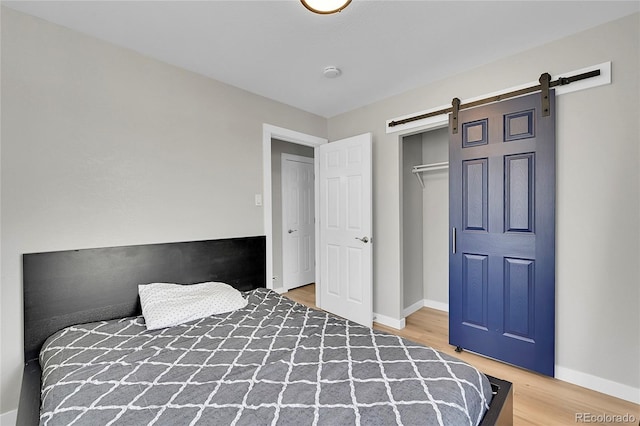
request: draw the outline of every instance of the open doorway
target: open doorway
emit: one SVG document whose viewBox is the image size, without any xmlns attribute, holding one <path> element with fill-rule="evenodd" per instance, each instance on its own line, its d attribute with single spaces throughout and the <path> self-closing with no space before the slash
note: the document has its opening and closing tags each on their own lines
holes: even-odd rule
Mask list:
<svg viewBox="0 0 640 426">
<path fill-rule="evenodd" d="M 314 148 L 275 139 L 272 139 L 271 151 L 272 177 L 273 280 L 274 288 L 282 288 L 285 292 L 304 285 L 315 283 L 315 245 Z"/>
<path fill-rule="evenodd" d="M 315 282 L 316 304 L 323 309 L 368 326 L 372 323 L 372 253 L 372 137 L 371 133 L 357 135 L 328 143 L 325 139 L 265 124 L 263 128 L 263 149 L 264 225 L 266 240 L 266 261 L 267 287 L 284 293 L 282 283 L 274 273 L 274 234 L 272 172 L 272 145 L 275 140 L 314 147 L 314 207 L 316 220 L 314 224 L 315 237 Z"/>
<path fill-rule="evenodd" d="M 317 164 L 315 150 L 319 146 L 328 143 L 326 139 L 274 126 L 264 123 L 263 128 L 263 193 L 264 225 L 266 240 L 266 257 L 267 287 L 279 292 L 286 291 L 283 281 L 282 235 L 283 231 L 282 220 L 282 182 L 281 175 L 282 153 L 296 155 L 314 159 L 313 164 L 314 176 L 316 176 Z M 317 184 L 314 180 L 314 212 L 317 205 Z M 314 244 L 314 258 L 317 257 L 317 238 Z M 317 225 L 314 223 L 313 232 L 317 234 Z"/>
</svg>

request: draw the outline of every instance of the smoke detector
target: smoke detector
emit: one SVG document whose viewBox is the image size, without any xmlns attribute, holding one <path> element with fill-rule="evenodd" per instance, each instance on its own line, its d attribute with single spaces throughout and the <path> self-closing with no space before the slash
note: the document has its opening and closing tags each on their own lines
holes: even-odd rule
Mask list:
<svg viewBox="0 0 640 426">
<path fill-rule="evenodd" d="M 341 75 L 341 73 L 342 73 L 340 69 L 334 66 L 326 66 L 323 71 L 323 75 L 327 78 L 335 78 Z"/>
</svg>

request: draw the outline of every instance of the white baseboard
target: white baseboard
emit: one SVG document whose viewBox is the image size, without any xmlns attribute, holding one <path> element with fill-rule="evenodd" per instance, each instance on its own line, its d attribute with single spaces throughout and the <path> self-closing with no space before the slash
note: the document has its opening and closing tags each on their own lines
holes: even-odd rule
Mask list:
<svg viewBox="0 0 640 426">
<path fill-rule="evenodd" d="M 424 306 L 430 308 L 446 312 L 449 312 L 449 307 L 448 303 L 441 302 L 427 299 L 424 299 Z"/>
<path fill-rule="evenodd" d="M 17 415 L 17 410 L 13 410 L 4 413 L 0 415 L 0 426 L 14 426 L 16 425 Z"/>
<path fill-rule="evenodd" d="M 400 330 L 404 328 L 406 324 L 405 318 L 400 319 L 400 320 L 380 314 L 374 313 L 373 316 L 373 321 L 386 326 L 396 329 Z"/>
<path fill-rule="evenodd" d="M 422 300 L 419 300 L 419 301 L 404 309 L 403 311 L 403 315 L 405 318 L 412 314 L 420 309 L 425 306 L 424 302 L 426 301 Z"/>
<path fill-rule="evenodd" d="M 640 388 L 635 388 L 631 386 L 609 380 L 603 378 L 556 365 L 555 368 L 555 377 L 560 380 L 580 386 L 618 398 L 640 405 Z"/>
<path fill-rule="evenodd" d="M 423 307 L 426 307 L 438 310 L 440 311 L 449 312 L 449 305 L 446 303 L 427 299 L 423 299 L 411 305 L 403 310 L 403 316 L 407 317 L 417 311 Z"/>
</svg>

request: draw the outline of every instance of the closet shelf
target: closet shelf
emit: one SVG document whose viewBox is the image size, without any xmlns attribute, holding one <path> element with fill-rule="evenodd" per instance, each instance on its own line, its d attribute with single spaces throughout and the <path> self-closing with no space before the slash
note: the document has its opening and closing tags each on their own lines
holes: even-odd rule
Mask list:
<svg viewBox="0 0 640 426">
<path fill-rule="evenodd" d="M 422 165 L 417 165 L 413 167 L 412 171 L 415 175 L 423 189 L 425 186 L 422 178 L 420 173 L 431 171 L 446 169 L 450 166 L 448 162 L 441 162 L 439 163 L 434 163 Z"/>
</svg>

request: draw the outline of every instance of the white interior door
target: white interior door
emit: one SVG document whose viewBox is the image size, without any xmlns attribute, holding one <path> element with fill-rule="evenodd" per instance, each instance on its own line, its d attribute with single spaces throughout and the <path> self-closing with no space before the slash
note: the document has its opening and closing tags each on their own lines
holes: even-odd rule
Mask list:
<svg viewBox="0 0 640 426">
<path fill-rule="evenodd" d="M 310 158 L 283 153 L 281 158 L 282 186 L 282 206 L 283 230 L 282 239 L 283 251 L 282 255 L 283 263 L 283 284 L 285 291 L 304 285 L 315 282 L 315 227 L 314 172 L 314 159 Z"/>
<path fill-rule="evenodd" d="M 371 134 L 367 133 L 320 146 L 317 150 L 319 154 L 319 232 L 320 294 L 320 307 L 327 311 L 367 326 L 372 326 L 372 179 Z"/>
</svg>

